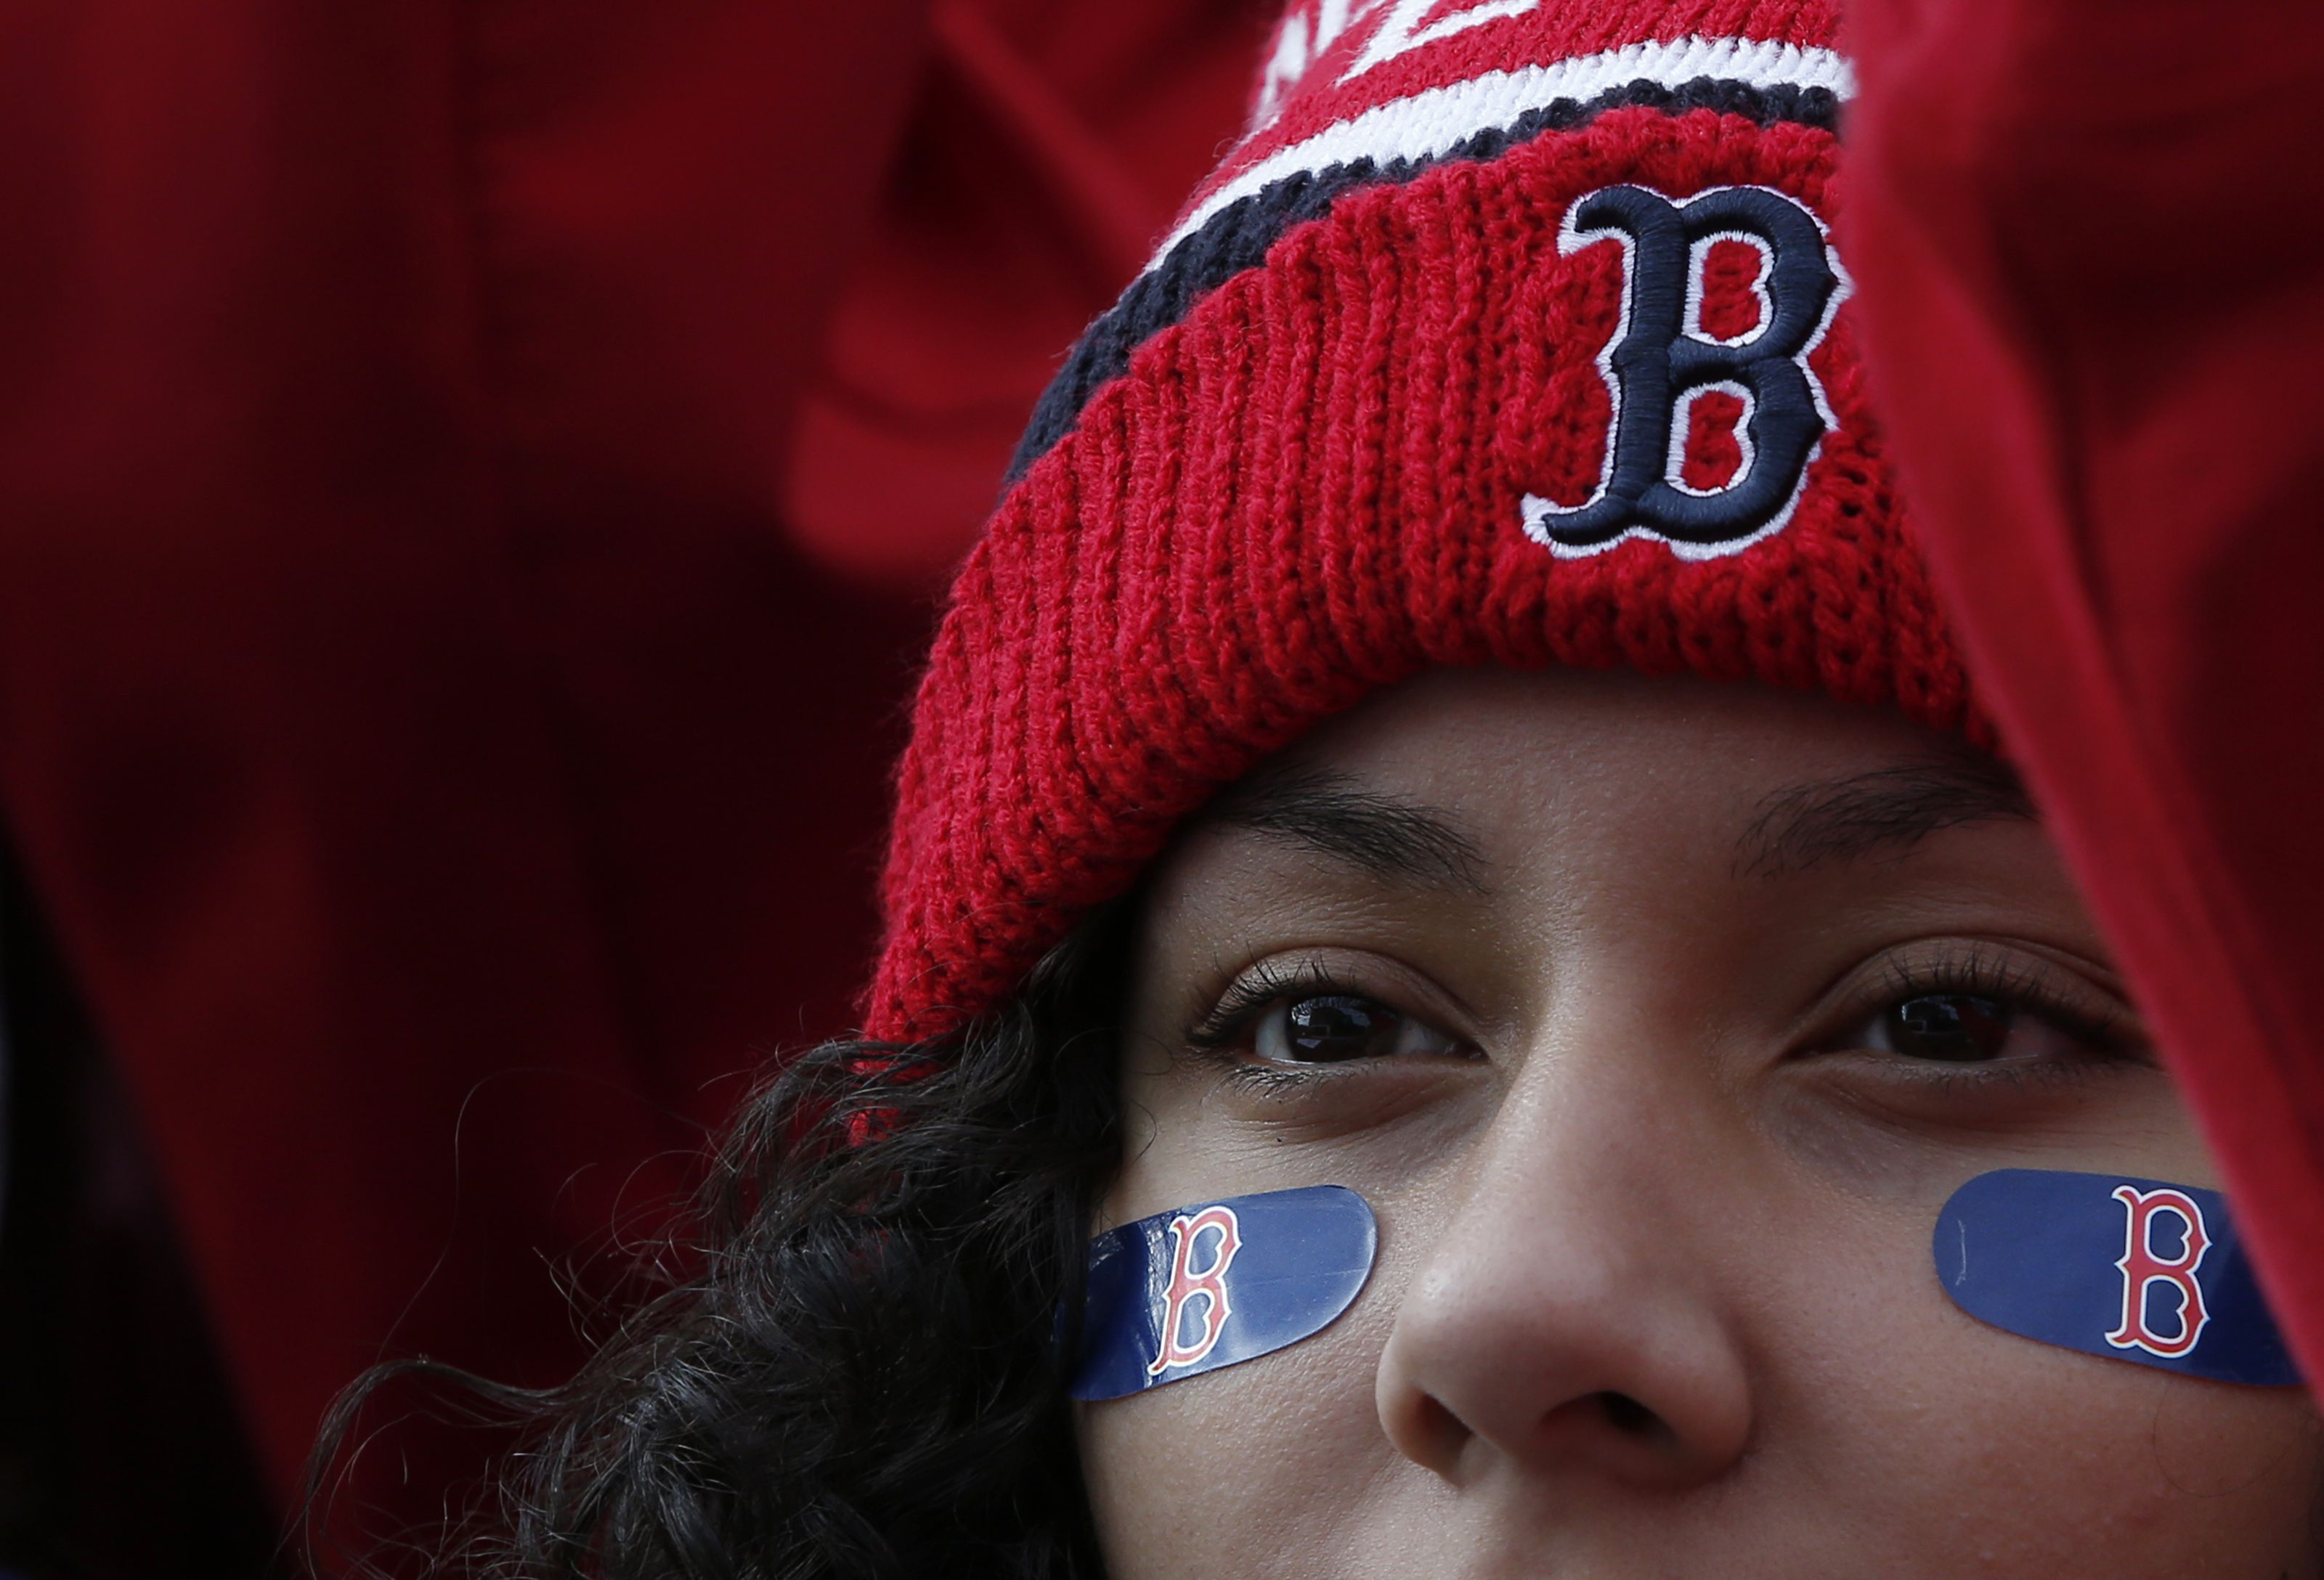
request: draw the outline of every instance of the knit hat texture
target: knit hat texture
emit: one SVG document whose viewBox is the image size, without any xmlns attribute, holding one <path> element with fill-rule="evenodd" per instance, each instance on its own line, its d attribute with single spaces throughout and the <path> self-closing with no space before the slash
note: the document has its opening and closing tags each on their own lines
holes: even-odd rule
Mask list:
<svg viewBox="0 0 2324 1580">
<path fill-rule="evenodd" d="M 1037 410 L 996 512 L 957 579 L 918 697 L 884 884 L 887 932 L 868 1004 L 868 1034 L 897 1041 L 938 1036 L 997 1006 L 1090 908 L 1127 890 L 1189 812 L 1319 721 L 1432 666 L 1613 667 L 1759 681 L 1888 706 L 1940 730 L 1979 729 L 1865 407 L 1847 274 L 1832 237 L 1846 190 L 1836 123 L 1852 87 L 1831 5 L 1731 0 L 1299 0 L 1275 32 L 1249 131 L 1194 196 L 1146 271 L 1079 342 Z"/>
</svg>

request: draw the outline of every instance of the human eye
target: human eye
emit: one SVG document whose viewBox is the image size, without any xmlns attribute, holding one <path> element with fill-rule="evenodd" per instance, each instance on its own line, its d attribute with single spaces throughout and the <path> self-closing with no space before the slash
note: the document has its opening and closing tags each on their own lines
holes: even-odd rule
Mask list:
<svg viewBox="0 0 2324 1580">
<path fill-rule="evenodd" d="M 1835 1035 L 1822 1040 L 1822 1051 L 1886 1057 L 1911 1069 L 2014 1076 L 2084 1072 L 2098 1067 L 2152 1062 L 2144 1037 L 2129 1007 L 2087 979 L 2038 958 L 1978 946 L 1940 947 L 1932 953 L 1890 956 L 1858 996 Z"/>
<path fill-rule="evenodd" d="M 1383 997 L 1383 990 L 1343 980 L 1320 961 L 1261 961 L 1231 983 L 1217 1003 L 1186 1034 L 1195 1047 L 1223 1052 L 1245 1065 L 1264 1070 L 1303 1071 L 1402 1057 L 1464 1055 L 1459 1038 Z"/>
</svg>

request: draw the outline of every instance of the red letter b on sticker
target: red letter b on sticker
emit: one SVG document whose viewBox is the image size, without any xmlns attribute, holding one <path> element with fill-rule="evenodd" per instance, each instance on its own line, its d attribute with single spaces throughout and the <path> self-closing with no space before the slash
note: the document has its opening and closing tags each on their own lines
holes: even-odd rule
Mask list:
<svg viewBox="0 0 2324 1580">
<path fill-rule="evenodd" d="M 1224 1276 L 1240 1246 L 1238 1218 L 1231 1208 L 1214 1205 L 1194 1214 L 1178 1216 L 1167 1226 L 1174 1242 L 1172 1273 L 1166 1297 L 1159 1352 L 1147 1371 L 1157 1377 L 1167 1370 L 1191 1365 L 1205 1358 L 1215 1346 L 1231 1309 Z M 1216 1230 L 1216 1240 L 1206 1247 L 1210 1262 L 1198 1272 L 1194 1267 L 1198 1241 L 1205 1230 Z M 1190 1318 L 1198 1324 L 1191 1338 L 1185 1333 Z"/>
<path fill-rule="evenodd" d="M 2135 1347 L 2163 1358 L 2180 1358 L 2193 1350 L 2209 1318 L 2195 1274 L 2210 1243 L 2200 1206 L 2183 1192 L 2165 1187 L 2144 1192 L 2126 1183 L 2111 1194 L 2126 1208 L 2126 1250 L 2116 1264 L 2124 1279 L 2122 1317 L 2116 1330 L 2107 1335 L 2107 1343 L 2118 1348 Z M 2176 1289 L 2180 1297 L 2176 1333 L 2158 1334 L 2147 1319 L 2147 1296 L 2158 1282 Z M 2154 1219 L 2159 1213 L 2168 1213 L 2183 1223 L 2183 1242 L 2177 1255 L 2165 1259 L 2153 1246 Z"/>
</svg>

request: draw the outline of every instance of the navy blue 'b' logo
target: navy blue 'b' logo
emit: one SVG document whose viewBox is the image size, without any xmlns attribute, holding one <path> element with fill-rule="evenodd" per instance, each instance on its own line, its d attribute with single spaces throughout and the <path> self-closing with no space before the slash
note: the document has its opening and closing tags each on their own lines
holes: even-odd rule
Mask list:
<svg viewBox="0 0 2324 1580">
<path fill-rule="evenodd" d="M 1587 501 L 1569 508 L 1530 494 L 1523 500 L 1525 530 L 1562 558 L 1592 555 L 1634 536 L 1661 539 L 1681 558 L 1701 560 L 1735 553 L 1788 524 L 1823 436 L 1838 425 L 1807 363 L 1850 286 L 1820 221 L 1798 202 L 1771 188 L 1720 187 L 1679 200 L 1627 184 L 1590 193 L 1570 207 L 1559 240 L 1565 254 L 1611 239 L 1625 250 L 1623 309 L 1615 335 L 1597 360 L 1612 400 L 1612 420 L 1599 485 Z M 1715 337 L 1703 324 L 1704 280 L 1711 249 L 1720 240 L 1744 243 L 1760 253 L 1757 322 L 1731 337 Z M 1693 488 L 1681 475 L 1696 400 L 1713 390 L 1738 398 L 1743 412 L 1733 435 L 1741 459 L 1730 479 L 1711 488 Z"/>
</svg>

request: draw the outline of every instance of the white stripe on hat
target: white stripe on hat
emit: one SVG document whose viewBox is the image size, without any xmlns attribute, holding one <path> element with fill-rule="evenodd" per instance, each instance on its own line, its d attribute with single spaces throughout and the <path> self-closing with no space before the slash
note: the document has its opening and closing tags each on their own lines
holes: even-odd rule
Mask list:
<svg viewBox="0 0 2324 1580">
<path fill-rule="evenodd" d="M 1643 78 L 1672 89 L 1700 78 L 1739 81 L 1755 87 L 1825 88 L 1844 100 L 1856 91 L 1852 69 L 1846 58 L 1831 49 L 1745 39 L 1690 36 L 1677 41 L 1640 42 L 1600 53 L 1507 70 L 1495 70 L 1379 104 L 1263 158 L 1219 185 L 1192 207 L 1157 247 L 1148 270 L 1222 209 L 1283 178 L 1367 158 L 1380 163 L 1441 157 L 1481 131 L 1508 125 L 1526 113 L 1564 100 L 1586 101 Z"/>
</svg>

